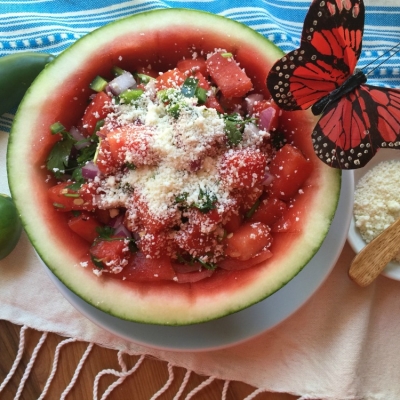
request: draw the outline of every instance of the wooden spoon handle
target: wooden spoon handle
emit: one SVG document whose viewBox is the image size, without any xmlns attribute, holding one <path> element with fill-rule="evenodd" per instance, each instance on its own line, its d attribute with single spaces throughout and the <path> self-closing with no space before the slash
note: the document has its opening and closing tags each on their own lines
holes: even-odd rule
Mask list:
<svg viewBox="0 0 400 400">
<path fill-rule="evenodd" d="M 359 285 L 364 287 L 373 282 L 382 271 L 386 265 L 390 262 L 400 249 L 400 219 L 398 219 L 378 236 L 362 249 L 353 260 L 349 270 L 349 277 Z"/>
</svg>

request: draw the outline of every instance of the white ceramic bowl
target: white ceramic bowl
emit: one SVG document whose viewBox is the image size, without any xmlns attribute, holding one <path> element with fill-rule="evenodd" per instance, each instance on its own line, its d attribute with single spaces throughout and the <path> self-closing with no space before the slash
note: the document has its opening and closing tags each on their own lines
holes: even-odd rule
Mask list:
<svg viewBox="0 0 400 400">
<path fill-rule="evenodd" d="M 360 179 L 364 175 L 371 169 L 381 162 L 396 159 L 400 159 L 400 151 L 391 149 L 381 149 L 369 163 L 365 167 L 355 170 L 354 171 L 354 189 Z M 358 253 L 365 247 L 366 243 L 362 238 L 358 229 L 356 228 L 354 214 L 353 215 L 350 224 L 348 235 L 348 239 L 349 243 L 355 252 Z M 396 280 L 400 280 L 400 263 L 396 262 L 390 262 L 385 268 L 382 274 L 387 277 Z"/>
</svg>

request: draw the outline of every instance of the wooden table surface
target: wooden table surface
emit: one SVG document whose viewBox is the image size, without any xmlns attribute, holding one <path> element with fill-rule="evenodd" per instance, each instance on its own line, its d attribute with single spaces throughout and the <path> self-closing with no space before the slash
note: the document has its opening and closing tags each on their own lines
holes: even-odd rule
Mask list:
<svg viewBox="0 0 400 400">
<path fill-rule="evenodd" d="M 112 400 L 148 400 L 167 382 L 169 375 L 166 362 L 146 357 L 137 371 L 111 392 L 107 399 Z M 65 399 L 88 400 L 93 398 L 93 385 L 96 375 L 105 368 L 112 368 L 120 372 L 116 351 L 94 346 L 89 355 L 82 369 L 74 386 Z M 28 379 L 26 381 L 20 397 L 21 400 L 31 400 L 38 399 L 45 385 L 51 370 L 56 346 L 65 338 L 49 333 L 38 354 Z M 60 353 L 59 366 L 45 398 L 53 400 L 59 398 L 72 379 L 77 365 L 87 347 L 86 343 L 76 342 L 70 343 L 63 347 Z M 20 327 L 6 321 L 0 320 L 0 386 L 8 373 L 15 359 L 18 349 L 20 337 Z M 10 400 L 14 399 L 22 377 L 36 345 L 43 334 L 28 328 L 25 332 L 25 352 L 14 375 L 0 394 L 0 400 Z M 225 381 L 215 380 L 191 398 L 198 399 L 216 400 L 221 398 Z M 240 382 L 230 382 L 226 398 L 230 400 L 242 399 L 254 392 L 255 388 Z M 174 378 L 168 390 L 159 397 L 160 400 L 173 399 L 180 387 L 186 372 L 183 368 L 173 367 Z M 207 378 L 196 374 L 192 373 L 185 389 L 179 399 L 185 399 L 187 395 Z M 293 400 L 297 398 L 288 394 L 264 393 L 257 394 L 255 400 Z M 103 375 L 99 381 L 98 389 L 98 399 L 100 399 L 107 387 L 114 382 L 117 378 L 111 375 Z M 124 361 L 128 369 L 132 368 L 139 357 L 124 355 Z"/>
</svg>

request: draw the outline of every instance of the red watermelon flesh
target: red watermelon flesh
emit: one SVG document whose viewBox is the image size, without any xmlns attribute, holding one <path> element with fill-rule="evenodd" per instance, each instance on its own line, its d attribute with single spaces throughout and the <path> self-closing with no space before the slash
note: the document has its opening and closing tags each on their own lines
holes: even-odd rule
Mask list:
<svg viewBox="0 0 400 400">
<path fill-rule="evenodd" d="M 232 53 L 251 79 L 257 92 L 268 95 L 265 83 L 269 69 L 281 53 L 274 45 L 249 28 L 225 18 L 201 12 L 175 9 L 155 11 L 141 14 L 119 21 L 91 33 L 60 55 L 36 80 L 25 97 L 18 111 L 10 138 L 8 156 L 8 168 L 10 187 L 29 238 L 44 262 L 65 285 L 88 302 L 106 312 L 124 319 L 148 323 L 181 325 L 201 322 L 220 317 L 247 307 L 274 293 L 302 269 L 319 248 L 328 230 L 336 208 L 340 190 L 340 174 L 317 160 L 309 137 L 316 120 L 308 112 L 284 113 L 281 120 L 287 140 L 295 144 L 312 162 L 314 167 L 303 193 L 294 204 L 292 210 L 294 230 L 276 235 L 271 249 L 273 257 L 258 266 L 243 270 L 233 271 L 217 270 L 211 277 L 195 283 L 155 282 L 130 282 L 98 278 L 87 268 L 82 268 L 81 261 L 88 257 L 88 244 L 68 229 L 65 215 L 55 211 L 47 196 L 48 182 L 46 170 L 43 166 L 56 138 L 48 133 L 48 126 L 59 120 L 67 129 L 81 117 L 87 105 L 89 84 L 97 74 L 110 78 L 110 69 L 116 65 L 129 70 L 145 65 L 150 65 L 159 72 L 174 68 L 179 60 L 192 54 L 194 50 L 205 54 L 219 47 Z M 26 202 L 26 193 L 30 193 L 30 201 Z"/>
</svg>

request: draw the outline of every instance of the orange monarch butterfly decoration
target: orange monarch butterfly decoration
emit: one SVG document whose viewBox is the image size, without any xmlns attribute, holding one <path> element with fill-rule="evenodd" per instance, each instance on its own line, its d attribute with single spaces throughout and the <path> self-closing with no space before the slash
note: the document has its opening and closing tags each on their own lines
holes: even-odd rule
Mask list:
<svg viewBox="0 0 400 400">
<path fill-rule="evenodd" d="M 342 169 L 354 169 L 362 167 L 373 157 L 380 148 L 400 148 L 400 90 L 377 87 L 365 84 L 367 77 L 362 71 L 355 68 L 361 53 L 365 11 L 363 0 L 313 0 L 304 22 L 300 48 L 289 53 L 274 64 L 267 78 L 267 87 L 279 107 L 286 110 L 297 110 L 311 108 L 313 115 L 322 115 L 312 133 L 312 139 L 315 152 L 322 161 L 332 167 Z"/>
</svg>

